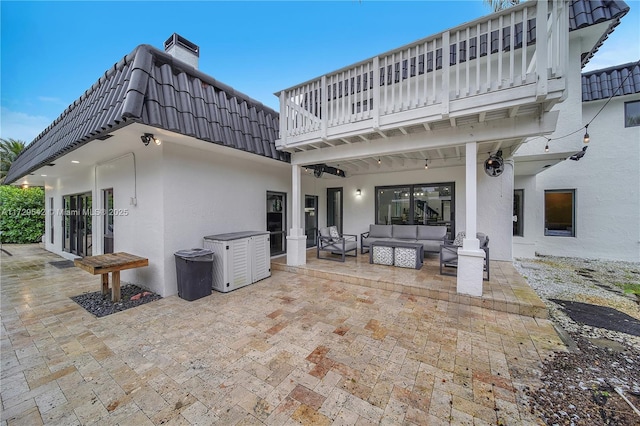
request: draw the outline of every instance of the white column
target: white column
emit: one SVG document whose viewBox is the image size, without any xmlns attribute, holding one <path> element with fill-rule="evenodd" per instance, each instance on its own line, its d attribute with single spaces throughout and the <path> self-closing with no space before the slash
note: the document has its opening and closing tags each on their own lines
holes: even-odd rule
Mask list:
<svg viewBox="0 0 640 426">
<path fill-rule="evenodd" d="M 466 225 L 466 237 L 464 241 L 463 249 L 479 249 L 479 242 L 476 237 L 477 229 L 477 142 L 468 142 L 466 145 L 466 168 L 465 177 L 466 199 L 466 211 L 465 215 Z"/>
<path fill-rule="evenodd" d="M 466 144 L 466 185 L 465 189 L 466 197 L 466 237 L 463 241 L 463 245 L 458 251 L 457 292 L 463 294 L 467 294 L 475 296 L 482 296 L 483 282 L 483 269 L 485 252 L 479 249 L 479 242 L 476 237 L 477 221 L 477 146 L 476 142 L 470 142 Z"/>
<path fill-rule="evenodd" d="M 306 236 L 301 226 L 302 209 L 301 196 L 302 191 L 301 184 L 301 167 L 298 165 L 292 165 L 292 203 L 291 207 L 292 221 L 292 226 L 287 237 L 287 265 L 294 266 L 302 265 L 306 264 Z"/>
</svg>

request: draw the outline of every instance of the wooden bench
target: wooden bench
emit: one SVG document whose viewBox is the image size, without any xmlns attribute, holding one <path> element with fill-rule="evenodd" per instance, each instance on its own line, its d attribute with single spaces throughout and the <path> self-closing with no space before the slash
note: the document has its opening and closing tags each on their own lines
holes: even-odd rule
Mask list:
<svg viewBox="0 0 640 426">
<path fill-rule="evenodd" d="M 141 267 L 148 266 L 148 259 L 137 256 L 128 253 L 120 252 L 87 257 L 80 259 L 74 260 L 74 265 L 94 275 L 102 274 L 102 295 L 108 294 L 109 284 L 108 274 L 112 272 L 112 302 L 119 302 L 121 297 L 120 292 L 120 271 L 130 269 Z"/>
</svg>

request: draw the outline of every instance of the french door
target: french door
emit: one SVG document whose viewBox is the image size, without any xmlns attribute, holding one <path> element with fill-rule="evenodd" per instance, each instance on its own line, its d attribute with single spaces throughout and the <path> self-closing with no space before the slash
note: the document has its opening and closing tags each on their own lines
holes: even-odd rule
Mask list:
<svg viewBox="0 0 640 426">
<path fill-rule="evenodd" d="M 87 193 L 63 196 L 64 213 L 63 218 L 63 227 L 64 233 L 63 246 L 63 250 L 82 257 L 88 256 L 92 256 L 92 194 L 89 192 Z"/>
<path fill-rule="evenodd" d="M 286 234 L 287 230 L 286 217 L 286 193 L 267 191 L 266 202 L 266 210 L 267 230 L 270 234 L 270 252 L 271 256 L 282 254 L 286 253 Z"/>
</svg>

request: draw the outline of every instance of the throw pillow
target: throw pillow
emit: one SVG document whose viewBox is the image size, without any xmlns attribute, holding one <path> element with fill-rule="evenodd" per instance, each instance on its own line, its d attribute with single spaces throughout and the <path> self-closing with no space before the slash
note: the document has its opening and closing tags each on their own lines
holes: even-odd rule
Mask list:
<svg viewBox="0 0 640 426">
<path fill-rule="evenodd" d="M 461 247 L 463 245 L 463 241 L 466 236 L 465 231 L 460 231 L 462 232 L 458 232 L 453 242 L 453 245 Z"/>
<path fill-rule="evenodd" d="M 334 239 L 338 239 L 340 238 L 340 234 L 338 233 L 337 228 L 336 226 L 330 226 L 329 229 L 330 236 Z"/>
</svg>

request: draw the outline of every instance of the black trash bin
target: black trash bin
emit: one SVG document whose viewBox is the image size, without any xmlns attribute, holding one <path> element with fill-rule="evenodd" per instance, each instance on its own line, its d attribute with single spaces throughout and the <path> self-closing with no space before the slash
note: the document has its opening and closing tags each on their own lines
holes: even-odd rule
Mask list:
<svg viewBox="0 0 640 426">
<path fill-rule="evenodd" d="M 178 293 L 179 297 L 188 301 L 193 301 L 211 294 L 213 282 L 213 253 L 210 249 L 194 248 L 178 251 L 174 254 L 176 265 Z"/>
</svg>

